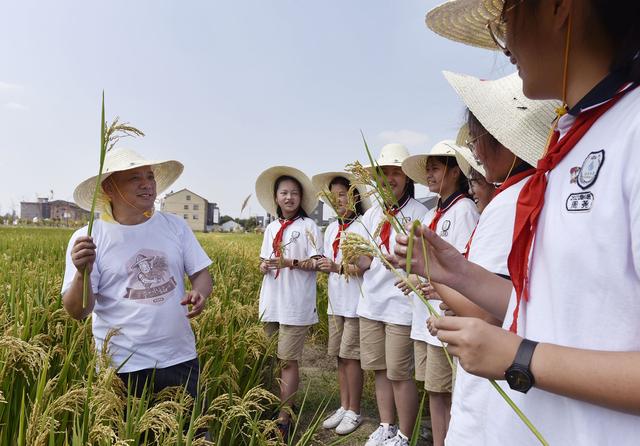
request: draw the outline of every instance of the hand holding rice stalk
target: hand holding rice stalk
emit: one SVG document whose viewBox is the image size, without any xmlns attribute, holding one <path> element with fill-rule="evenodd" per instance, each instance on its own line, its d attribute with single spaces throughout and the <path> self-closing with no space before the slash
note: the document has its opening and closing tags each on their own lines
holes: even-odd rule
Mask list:
<svg viewBox="0 0 640 446">
<path fill-rule="evenodd" d="M 385 211 L 385 217 L 392 225 L 397 233 L 401 233 L 409 236 L 407 251 L 407 258 L 411 259 L 413 255 L 415 232 L 422 224 L 418 221 L 414 221 L 409 234 L 394 214 L 386 211 L 386 203 L 393 203 L 398 207 L 398 202 L 386 178 L 381 172 L 379 165 L 374 161 L 365 138 L 362 134 L 366 151 L 372 167 L 371 172 L 356 162 L 347 166 L 347 170 L 360 182 L 373 188 L 377 195 L 379 203 Z M 378 257 L 400 280 L 404 278 L 387 259 L 375 244 L 356 234 L 346 234 L 343 247 L 343 262 L 354 261 L 362 255 L 373 257 Z M 542 435 L 515 403 L 493 379 L 490 379 L 491 384 L 540 442 L 543 446 L 548 444 Z M 428 301 L 420 290 L 408 281 L 406 282 L 409 287 L 427 307 L 430 314 L 436 318 L 440 318 L 439 314 Z M 428 247 L 424 237 L 420 236 L 421 245 L 427 281 L 431 282 L 428 257 Z M 453 372 L 454 367 L 447 349 L 443 344 L 444 351 Z M 406 275 L 411 274 L 411 263 L 409 260 L 406 267 Z M 369 233 L 371 240 L 375 242 L 375 236 Z"/>
<path fill-rule="evenodd" d="M 121 138 L 132 136 L 144 136 L 143 132 L 125 122 L 119 124 L 119 117 L 115 118 L 108 128 L 105 118 L 105 113 L 104 90 L 102 96 L 101 119 L 100 143 L 99 170 L 93 195 L 91 208 L 88 225 L 87 235 L 91 237 L 94 220 L 96 203 L 97 197 L 100 191 L 102 174 L 106 153 L 113 148 Z M 89 292 L 89 272 L 86 267 L 83 273 L 83 299 L 82 306 L 86 309 Z"/>
</svg>

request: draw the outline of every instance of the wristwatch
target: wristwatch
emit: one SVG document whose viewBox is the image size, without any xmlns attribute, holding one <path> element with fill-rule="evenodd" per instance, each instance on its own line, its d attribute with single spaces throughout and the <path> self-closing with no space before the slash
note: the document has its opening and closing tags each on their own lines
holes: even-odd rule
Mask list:
<svg viewBox="0 0 640 446">
<path fill-rule="evenodd" d="M 299 260 L 297 259 L 293 259 L 292 262 L 292 267 L 291 265 L 292 270 L 293 268 L 297 268 L 299 264 Z"/>
<path fill-rule="evenodd" d="M 535 380 L 530 368 L 531 360 L 535 349 L 538 343 L 524 338 L 518 349 L 513 363 L 505 372 L 505 378 L 511 389 L 524 393 L 526 393 L 535 385 Z"/>
</svg>

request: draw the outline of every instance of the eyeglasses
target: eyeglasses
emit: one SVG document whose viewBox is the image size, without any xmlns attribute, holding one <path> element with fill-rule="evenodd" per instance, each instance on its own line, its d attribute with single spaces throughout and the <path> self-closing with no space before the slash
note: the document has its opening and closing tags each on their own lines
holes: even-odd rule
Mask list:
<svg viewBox="0 0 640 446">
<path fill-rule="evenodd" d="M 467 148 L 468 147 L 472 154 L 476 162 L 480 165 L 482 165 L 482 163 L 478 157 L 477 156 L 476 152 L 478 140 L 482 137 L 489 134 L 490 133 L 485 131 L 485 132 L 479 135 L 474 138 L 472 138 L 465 140 L 465 144 Z"/>
<path fill-rule="evenodd" d="M 517 0 L 510 6 L 503 9 L 498 19 L 491 21 L 487 22 L 486 27 L 492 39 L 497 46 L 504 52 L 508 51 L 506 44 L 506 27 L 507 23 L 506 16 L 508 12 L 512 10 L 517 6 L 525 0 Z M 506 0 L 504 4 L 506 7 Z"/>
</svg>

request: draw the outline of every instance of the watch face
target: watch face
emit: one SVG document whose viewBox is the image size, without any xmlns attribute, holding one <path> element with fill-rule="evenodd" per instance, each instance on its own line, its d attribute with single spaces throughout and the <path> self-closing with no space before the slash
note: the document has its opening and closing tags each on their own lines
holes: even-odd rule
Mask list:
<svg viewBox="0 0 640 446">
<path fill-rule="evenodd" d="M 531 375 L 525 370 L 521 369 L 517 367 L 512 367 L 505 372 L 505 378 L 511 389 L 522 392 L 527 392 L 531 388 L 533 384 Z"/>
</svg>

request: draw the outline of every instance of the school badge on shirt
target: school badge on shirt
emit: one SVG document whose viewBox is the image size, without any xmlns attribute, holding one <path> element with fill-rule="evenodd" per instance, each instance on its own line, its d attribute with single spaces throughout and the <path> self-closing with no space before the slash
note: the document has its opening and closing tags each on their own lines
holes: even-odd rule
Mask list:
<svg viewBox="0 0 640 446">
<path fill-rule="evenodd" d="M 601 168 L 605 159 L 605 153 L 603 149 L 599 151 L 591 152 L 584 161 L 578 173 L 576 182 L 580 188 L 584 190 L 593 185 L 596 181 Z"/>
<path fill-rule="evenodd" d="M 163 252 L 147 250 L 141 250 L 126 263 L 128 278 L 128 283 L 125 298 L 143 303 L 154 304 L 162 304 L 166 299 L 167 295 L 171 293 L 176 287 L 176 282 L 173 276 L 169 277 L 169 269 L 166 256 Z"/>
<path fill-rule="evenodd" d="M 440 235 L 442 237 L 447 237 L 451 226 L 451 221 L 449 220 L 445 220 L 442 225 L 442 229 Z"/>
</svg>

